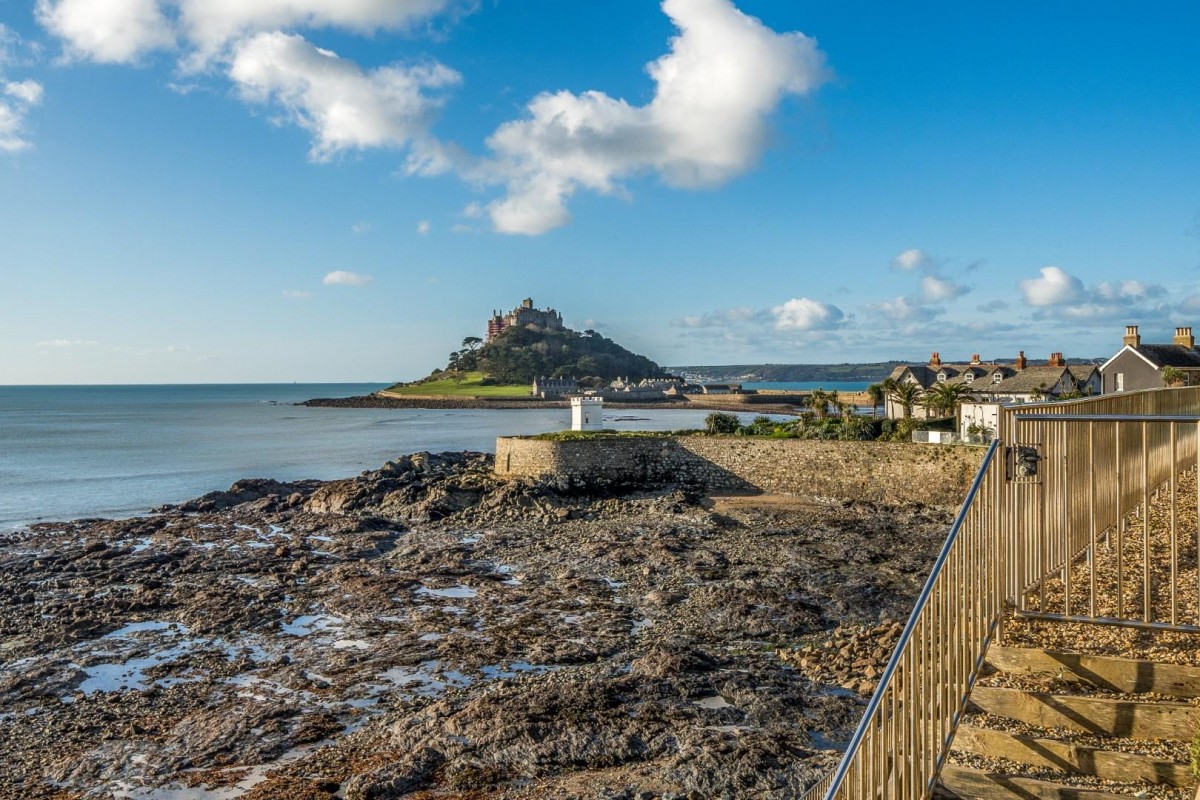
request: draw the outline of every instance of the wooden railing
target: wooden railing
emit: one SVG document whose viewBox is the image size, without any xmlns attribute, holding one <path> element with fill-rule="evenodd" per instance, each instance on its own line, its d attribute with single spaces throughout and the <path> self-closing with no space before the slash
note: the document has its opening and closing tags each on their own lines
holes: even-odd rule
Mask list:
<svg viewBox="0 0 1200 800">
<path fill-rule="evenodd" d="M 998 438 L 990 447 L 896 647 L 838 768 L 809 789 L 804 800 L 912 800 L 930 795 L 1005 609 L 1032 616 L 1199 631 L 1200 608 L 1182 608 L 1176 591 L 1183 566 L 1191 569 L 1200 584 L 1200 566 L 1193 566 L 1200 543 L 1200 531 L 1180 529 L 1178 475 L 1196 467 L 1200 427 L 1200 387 L 1121 394 L 1065 403 L 1019 406 L 1003 409 Z M 1147 522 L 1156 493 L 1167 509 L 1161 534 L 1153 533 Z M 1139 512 L 1140 526 L 1129 516 Z"/>
</svg>

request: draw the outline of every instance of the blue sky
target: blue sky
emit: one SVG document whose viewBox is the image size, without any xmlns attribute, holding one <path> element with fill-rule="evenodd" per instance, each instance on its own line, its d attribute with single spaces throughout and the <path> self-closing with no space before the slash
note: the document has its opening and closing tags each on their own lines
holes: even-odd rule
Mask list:
<svg viewBox="0 0 1200 800">
<path fill-rule="evenodd" d="M 665 364 L 825 362 L 1015 355 L 1105 356 L 1117 350 L 1125 324 L 1140 324 L 1148 340 L 1168 340 L 1175 325 L 1200 325 L 1200 68 L 1195 57 L 1200 11 L 1196 3 L 877 3 L 694 0 L 0 0 L 0 383 L 70 383 L 393 380 L 426 375 L 467 335 L 481 335 L 487 315 L 528 297 Z"/>
</svg>

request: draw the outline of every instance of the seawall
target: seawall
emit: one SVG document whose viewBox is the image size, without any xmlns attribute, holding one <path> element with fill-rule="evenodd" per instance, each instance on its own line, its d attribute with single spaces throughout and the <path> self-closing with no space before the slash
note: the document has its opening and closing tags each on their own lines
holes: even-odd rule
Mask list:
<svg viewBox="0 0 1200 800">
<path fill-rule="evenodd" d="M 856 442 L 692 436 L 598 438 L 560 441 L 507 437 L 497 439 L 495 472 L 499 477 L 557 479 L 579 487 L 652 487 L 674 484 L 693 485 L 712 493 L 764 493 L 896 503 L 961 503 L 983 459 L 985 448 L 884 442 Z"/>
</svg>

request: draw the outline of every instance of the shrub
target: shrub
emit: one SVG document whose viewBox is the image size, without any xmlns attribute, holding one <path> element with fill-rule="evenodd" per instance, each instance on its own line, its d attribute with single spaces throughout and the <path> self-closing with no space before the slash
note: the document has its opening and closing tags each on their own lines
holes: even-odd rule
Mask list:
<svg viewBox="0 0 1200 800">
<path fill-rule="evenodd" d="M 841 423 L 841 428 L 838 439 L 850 441 L 859 440 L 870 440 L 875 438 L 874 424 L 871 419 L 862 416 L 852 415 L 844 418 Z"/>
<path fill-rule="evenodd" d="M 737 433 L 741 427 L 737 416 L 733 414 L 720 412 L 712 412 L 705 417 L 705 429 L 708 434 L 730 434 Z"/>
</svg>

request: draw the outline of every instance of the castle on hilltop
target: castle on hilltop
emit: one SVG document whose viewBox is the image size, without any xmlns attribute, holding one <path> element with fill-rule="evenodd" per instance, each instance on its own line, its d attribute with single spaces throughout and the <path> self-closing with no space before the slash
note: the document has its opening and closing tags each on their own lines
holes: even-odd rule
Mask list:
<svg viewBox="0 0 1200 800">
<path fill-rule="evenodd" d="M 547 329 L 560 330 L 564 328 L 562 317 L 560 313 L 551 308 L 543 310 L 534 308 L 532 298 L 526 298 L 521 305 L 502 317 L 495 309 L 492 316 L 487 325 L 487 341 L 490 342 L 506 330 L 512 327 L 534 326 Z"/>
</svg>

